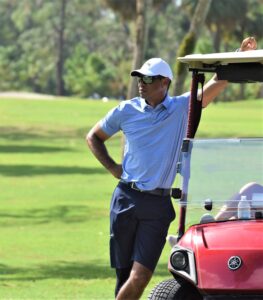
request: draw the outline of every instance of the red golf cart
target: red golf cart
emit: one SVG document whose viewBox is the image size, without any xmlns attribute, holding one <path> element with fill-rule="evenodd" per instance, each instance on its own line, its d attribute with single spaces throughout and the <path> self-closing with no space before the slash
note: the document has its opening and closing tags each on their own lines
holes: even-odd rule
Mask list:
<svg viewBox="0 0 263 300">
<path fill-rule="evenodd" d="M 148 299 L 163 300 L 197 300 L 263 299 L 263 149 L 263 138 L 203 139 L 194 139 L 201 115 L 201 102 L 197 100 L 197 91 L 200 83 L 204 83 L 204 72 L 215 72 L 219 79 L 240 83 L 249 82 L 263 82 L 263 49 L 254 51 L 201 55 L 189 55 L 179 59 L 183 62 L 188 63 L 192 76 L 191 100 L 189 109 L 187 138 L 184 140 L 176 180 L 180 193 L 179 205 L 180 209 L 178 235 L 168 237 L 172 248 L 168 264 L 168 268 L 173 277 L 157 285 L 152 291 Z"/>
</svg>

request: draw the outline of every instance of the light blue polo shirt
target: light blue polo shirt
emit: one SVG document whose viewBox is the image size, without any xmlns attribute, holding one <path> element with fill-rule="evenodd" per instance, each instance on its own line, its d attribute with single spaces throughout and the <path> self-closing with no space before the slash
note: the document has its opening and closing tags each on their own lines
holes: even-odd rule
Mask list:
<svg viewBox="0 0 263 300">
<path fill-rule="evenodd" d="M 153 109 L 143 98 L 138 97 L 121 102 L 118 106 L 109 111 L 105 118 L 100 121 L 100 126 L 105 133 L 110 136 L 121 130 L 122 130 L 126 138 L 123 162 L 122 164 L 123 168 L 122 180 L 129 182 L 136 182 L 137 187 L 143 190 L 151 190 L 157 188 L 171 188 L 176 174 L 176 165 L 179 158 L 182 142 L 186 132 L 189 99 L 190 95 L 188 92 L 180 96 L 172 97 L 167 95 L 163 102 Z"/>
</svg>

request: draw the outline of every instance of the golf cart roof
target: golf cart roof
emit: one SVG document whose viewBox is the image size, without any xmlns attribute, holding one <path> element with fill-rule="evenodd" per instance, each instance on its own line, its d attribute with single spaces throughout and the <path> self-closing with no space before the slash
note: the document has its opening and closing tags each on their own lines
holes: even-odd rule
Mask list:
<svg viewBox="0 0 263 300">
<path fill-rule="evenodd" d="M 205 54 L 197 54 L 187 55 L 184 57 L 179 57 L 178 60 L 184 63 L 188 63 L 190 68 L 197 68 L 203 65 L 226 65 L 232 63 L 258 63 L 263 64 L 263 50 L 252 50 L 254 51 L 234 52 L 217 53 Z"/>
<path fill-rule="evenodd" d="M 184 57 L 179 57 L 178 60 L 189 65 L 189 71 L 213 72 L 217 73 L 218 79 L 221 80 L 227 80 L 231 82 L 236 82 L 240 83 L 247 82 L 263 82 L 263 50 L 252 50 L 254 51 L 234 52 L 219 53 L 205 54 L 197 54 L 187 55 Z"/>
</svg>

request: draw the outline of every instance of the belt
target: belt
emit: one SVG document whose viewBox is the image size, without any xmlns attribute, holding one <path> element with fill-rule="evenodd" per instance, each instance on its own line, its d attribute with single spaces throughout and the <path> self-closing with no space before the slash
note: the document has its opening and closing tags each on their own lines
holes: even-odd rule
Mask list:
<svg viewBox="0 0 263 300">
<path fill-rule="evenodd" d="M 169 189 L 157 188 L 153 190 L 141 190 L 141 189 L 137 187 L 135 182 L 128 182 L 121 180 L 120 179 L 120 183 L 122 183 L 128 186 L 132 189 L 140 192 L 154 195 L 161 196 L 167 196 L 172 194 L 172 189 Z"/>
</svg>

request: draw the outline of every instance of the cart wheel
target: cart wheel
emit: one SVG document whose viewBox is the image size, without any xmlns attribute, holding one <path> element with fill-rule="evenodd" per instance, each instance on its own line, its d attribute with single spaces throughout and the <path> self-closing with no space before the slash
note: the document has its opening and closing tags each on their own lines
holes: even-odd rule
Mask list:
<svg viewBox="0 0 263 300">
<path fill-rule="evenodd" d="M 199 300 L 203 299 L 201 295 L 196 291 L 188 285 L 181 284 L 179 283 L 174 279 L 171 279 L 164 281 L 157 285 L 151 292 L 148 298 L 148 300 Z"/>
</svg>

